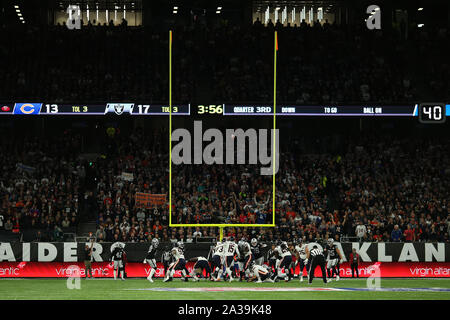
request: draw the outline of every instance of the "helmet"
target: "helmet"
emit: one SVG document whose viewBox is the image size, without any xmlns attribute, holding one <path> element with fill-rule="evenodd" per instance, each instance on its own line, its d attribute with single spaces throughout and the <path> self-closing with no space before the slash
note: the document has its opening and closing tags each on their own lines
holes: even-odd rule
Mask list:
<svg viewBox="0 0 450 320">
<path fill-rule="evenodd" d="M 252 238 L 251 240 L 251 244 L 252 246 L 256 246 L 258 242 L 256 238 Z"/>
<path fill-rule="evenodd" d="M 181 249 L 185 248 L 184 247 L 184 245 L 182 241 L 178 241 L 176 244 L 176 246 L 180 248 Z"/>
<path fill-rule="evenodd" d="M 222 243 L 225 243 L 227 241 L 226 237 L 223 237 L 222 239 Z"/>
<path fill-rule="evenodd" d="M 230 236 L 229 239 L 229 241 L 235 242 L 233 241 L 235 240 L 233 236 Z"/>
<path fill-rule="evenodd" d="M 157 238 L 153 238 L 151 242 L 152 244 L 155 248 L 158 247 L 159 243 L 159 240 Z"/>
<path fill-rule="evenodd" d="M 329 246 L 333 245 L 334 241 L 334 239 L 330 238 L 327 240 L 328 245 L 331 245 Z"/>
</svg>

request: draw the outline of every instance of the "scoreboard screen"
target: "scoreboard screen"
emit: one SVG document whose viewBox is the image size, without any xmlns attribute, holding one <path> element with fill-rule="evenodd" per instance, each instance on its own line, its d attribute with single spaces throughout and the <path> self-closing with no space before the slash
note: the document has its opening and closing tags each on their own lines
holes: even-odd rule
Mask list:
<svg viewBox="0 0 450 320">
<path fill-rule="evenodd" d="M 385 116 L 398 117 L 418 117 L 421 123 L 444 123 L 447 116 L 450 116 L 450 104 L 440 103 L 423 103 L 412 105 L 331 105 L 327 106 L 319 105 L 277 105 L 275 116 L 330 116 L 381 117 Z M 170 115 L 170 109 L 169 105 L 158 104 L 125 102 L 101 103 L 76 103 L 72 104 L 60 103 L 15 102 L 11 103 L 0 103 L 0 115 L 88 115 L 147 116 Z M 218 104 L 200 105 L 196 104 L 192 114 L 199 115 L 240 116 L 274 116 L 274 109 L 272 105 L 244 104 Z M 187 116 L 191 115 L 191 103 L 187 104 L 177 104 L 172 106 L 172 115 L 177 116 L 183 115 Z"/>
</svg>

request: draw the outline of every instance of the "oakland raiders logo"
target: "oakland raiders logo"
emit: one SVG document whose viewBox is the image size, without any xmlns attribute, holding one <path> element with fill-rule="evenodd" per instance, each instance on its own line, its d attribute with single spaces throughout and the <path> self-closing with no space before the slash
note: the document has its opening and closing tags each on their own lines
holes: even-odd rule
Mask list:
<svg viewBox="0 0 450 320">
<path fill-rule="evenodd" d="M 114 105 L 114 110 L 117 115 L 121 115 L 123 113 L 124 109 L 124 105 L 119 104 L 115 104 L 117 105 Z"/>
<path fill-rule="evenodd" d="M 134 104 L 130 103 L 108 103 L 105 110 L 105 114 L 108 113 L 113 113 L 113 112 L 118 115 L 123 115 L 121 114 L 127 113 L 131 114 L 134 106 Z"/>
</svg>

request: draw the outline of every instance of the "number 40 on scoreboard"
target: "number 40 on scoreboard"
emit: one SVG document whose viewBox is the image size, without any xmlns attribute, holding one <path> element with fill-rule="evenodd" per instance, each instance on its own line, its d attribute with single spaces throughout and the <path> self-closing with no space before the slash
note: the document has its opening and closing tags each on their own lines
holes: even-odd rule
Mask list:
<svg viewBox="0 0 450 320">
<path fill-rule="evenodd" d="M 419 105 L 418 112 L 418 117 L 420 122 L 425 124 L 436 123 L 444 123 L 446 119 L 446 105 L 443 103 L 422 103 Z"/>
</svg>

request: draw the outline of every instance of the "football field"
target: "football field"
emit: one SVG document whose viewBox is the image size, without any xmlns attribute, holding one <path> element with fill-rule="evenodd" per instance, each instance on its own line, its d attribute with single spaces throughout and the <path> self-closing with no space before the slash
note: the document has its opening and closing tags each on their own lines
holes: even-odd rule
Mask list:
<svg viewBox="0 0 450 320">
<path fill-rule="evenodd" d="M 276 300 L 300 300 L 304 299 L 319 300 L 323 299 L 350 300 L 389 300 L 393 299 L 404 300 L 450 300 L 450 279 L 381 279 L 381 286 L 378 290 L 368 289 L 366 279 L 342 279 L 338 282 L 334 281 L 325 285 L 320 279 L 315 279 L 312 285 L 308 285 L 307 282 L 300 282 L 296 279 L 290 282 L 264 283 L 251 283 L 235 281 L 231 283 L 202 281 L 198 282 L 183 282 L 177 278 L 173 282 L 164 283 L 158 279 L 153 284 L 144 279 L 128 279 L 124 280 L 98 279 L 80 280 L 80 289 L 67 289 L 67 279 L 0 279 L 0 300 L 25 300 L 29 299 L 50 300 L 128 300 L 225 300 L 229 299 Z"/>
</svg>

